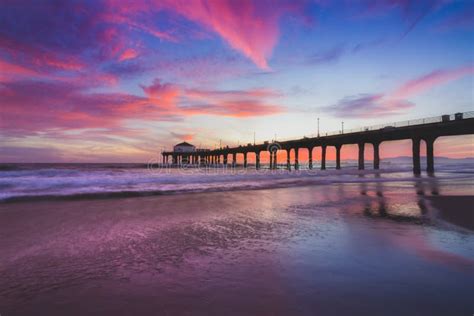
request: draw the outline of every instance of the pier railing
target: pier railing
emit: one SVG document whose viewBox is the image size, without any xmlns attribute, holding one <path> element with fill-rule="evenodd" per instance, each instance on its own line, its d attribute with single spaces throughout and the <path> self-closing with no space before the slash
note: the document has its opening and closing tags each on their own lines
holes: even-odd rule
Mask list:
<svg viewBox="0 0 474 316">
<path fill-rule="evenodd" d="M 336 131 L 320 133 L 319 137 L 331 136 L 335 135 L 355 133 L 367 131 L 370 131 L 413 126 L 434 123 L 439 123 L 447 121 L 460 120 L 474 118 L 474 111 L 469 111 L 467 112 L 461 112 L 449 115 L 444 115 L 425 118 L 387 123 L 368 126 L 361 127 L 357 128 L 340 130 Z M 277 139 L 278 142 L 294 140 L 303 139 L 301 138 L 295 138 L 291 138 Z M 319 136 L 316 134 L 312 134 L 306 135 L 302 138 L 315 138 Z"/>
</svg>

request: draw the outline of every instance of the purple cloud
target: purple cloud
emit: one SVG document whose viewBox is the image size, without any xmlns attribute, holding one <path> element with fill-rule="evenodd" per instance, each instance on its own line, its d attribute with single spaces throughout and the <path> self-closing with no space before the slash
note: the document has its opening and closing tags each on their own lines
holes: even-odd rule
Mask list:
<svg viewBox="0 0 474 316">
<path fill-rule="evenodd" d="M 338 61 L 344 53 L 345 52 L 345 48 L 343 45 L 339 45 L 324 51 L 322 51 L 315 53 L 307 58 L 307 63 L 312 65 L 325 64 Z"/>
<path fill-rule="evenodd" d="M 384 98 L 384 95 L 380 94 L 360 94 L 358 95 L 345 97 L 332 106 L 324 107 L 323 110 L 336 116 L 345 118 L 349 117 L 354 118 L 370 118 L 384 116 L 394 115 L 403 113 L 407 109 L 414 107 L 414 104 L 405 100 L 388 100 Z"/>
</svg>

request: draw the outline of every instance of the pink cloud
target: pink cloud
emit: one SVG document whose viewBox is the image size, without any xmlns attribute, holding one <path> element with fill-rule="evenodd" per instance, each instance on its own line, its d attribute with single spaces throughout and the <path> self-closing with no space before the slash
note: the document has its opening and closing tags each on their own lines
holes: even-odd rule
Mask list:
<svg viewBox="0 0 474 316">
<path fill-rule="evenodd" d="M 210 0 L 206 1 L 196 0 L 190 0 L 188 1 L 172 1 L 166 2 L 166 7 L 182 15 L 188 19 L 200 24 L 219 35 L 233 48 L 246 56 L 262 69 L 269 69 L 268 60 L 272 53 L 273 49 L 278 41 L 279 33 L 279 19 L 284 13 L 294 10 L 295 6 L 280 1 L 276 2 L 242 0 L 237 2 L 229 0 Z M 267 8 L 271 6 L 271 11 Z"/>
<path fill-rule="evenodd" d="M 181 89 L 178 86 L 161 82 L 159 79 L 155 79 L 150 86 L 141 86 L 143 90 L 154 104 L 157 104 L 162 107 L 166 107 L 167 109 L 171 109 L 176 108 L 177 103 L 177 99 L 181 93 Z"/>
<path fill-rule="evenodd" d="M 467 65 L 455 69 L 439 70 L 434 71 L 428 74 L 407 82 L 391 93 L 390 96 L 391 98 L 400 99 L 409 97 L 421 93 L 434 87 L 435 86 L 439 85 L 461 78 L 465 76 L 474 74 L 474 65 Z"/>
<path fill-rule="evenodd" d="M 245 118 L 250 117 L 271 115 L 280 113 L 286 110 L 281 106 L 267 103 L 257 100 L 232 100 L 228 101 L 218 101 L 214 103 L 204 103 L 181 107 L 180 110 L 183 115 L 212 115 L 225 116 L 237 118 Z"/>
<path fill-rule="evenodd" d="M 0 113 L 0 127 L 4 133 L 17 134 L 34 134 L 38 132 L 53 130 L 65 130 L 87 128 L 117 128 L 121 126 L 123 120 L 137 118 L 160 119 L 160 109 L 148 103 L 148 99 L 131 95 L 118 93 L 105 93 L 101 94 L 89 93 L 80 85 L 61 82 L 48 82 L 22 81 L 5 83 L 0 84 L 0 101 L 2 105 Z"/>
<path fill-rule="evenodd" d="M 229 90 L 214 90 L 192 89 L 177 85 L 162 82 L 156 78 L 150 86 L 141 86 L 144 91 L 150 99 L 150 102 L 164 108 L 171 113 L 188 116 L 193 115 L 218 115 L 236 117 L 246 117 L 268 115 L 274 114 L 282 112 L 284 108 L 278 105 L 267 103 L 268 99 L 281 96 L 279 92 L 269 89 Z"/>
<path fill-rule="evenodd" d="M 12 77 L 21 76 L 19 77 L 26 76 L 36 76 L 37 74 L 36 72 L 30 69 L 14 64 L 8 62 L 0 59 L 0 80 L 6 80 Z"/>
<path fill-rule="evenodd" d="M 181 133 L 171 132 L 170 134 L 176 139 L 190 142 L 191 141 L 194 139 L 195 135 L 196 134 L 190 133 Z"/>
</svg>

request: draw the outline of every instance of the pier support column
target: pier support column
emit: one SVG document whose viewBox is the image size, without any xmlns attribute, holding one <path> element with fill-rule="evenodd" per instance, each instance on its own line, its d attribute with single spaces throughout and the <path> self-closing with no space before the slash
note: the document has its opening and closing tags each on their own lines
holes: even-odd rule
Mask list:
<svg viewBox="0 0 474 316">
<path fill-rule="evenodd" d="M 325 170 L 326 168 L 326 145 L 324 145 L 320 148 L 322 149 L 321 158 L 321 170 Z"/>
<path fill-rule="evenodd" d="M 299 148 L 295 148 L 295 162 L 294 166 L 295 170 L 299 170 L 299 160 L 298 158 Z"/>
<path fill-rule="evenodd" d="M 221 162 L 221 157 L 220 153 L 217 157 L 217 164 L 220 164 Z"/>
<path fill-rule="evenodd" d="M 269 151 L 269 160 L 270 158 L 269 163 L 269 168 L 270 170 L 273 169 L 273 156 L 272 151 Z"/>
<path fill-rule="evenodd" d="M 336 150 L 336 169 L 341 169 L 341 165 L 340 154 L 342 145 L 337 145 L 335 146 Z"/>
<path fill-rule="evenodd" d="M 378 170 L 380 166 L 379 146 L 381 144 L 378 142 L 374 142 L 373 145 L 373 156 L 374 154 L 373 161 L 373 168 L 376 170 Z"/>
<path fill-rule="evenodd" d="M 426 144 L 426 148 L 427 164 L 427 172 L 430 173 L 434 173 L 434 144 L 435 138 L 426 138 L 425 140 Z"/>
<path fill-rule="evenodd" d="M 413 165 L 413 173 L 417 175 L 421 174 L 420 155 L 420 139 L 416 138 L 412 139 L 412 145 Z"/>
<path fill-rule="evenodd" d="M 290 155 L 291 149 L 287 149 L 286 151 L 287 157 L 287 170 L 290 171 L 291 171 L 291 166 Z"/>
<path fill-rule="evenodd" d="M 256 170 L 259 170 L 260 168 L 260 152 L 257 151 L 255 154 L 256 154 Z"/>
<path fill-rule="evenodd" d="M 277 150 L 276 150 L 272 153 L 273 155 L 273 169 L 277 169 L 278 164 L 277 157 Z"/>
<path fill-rule="evenodd" d="M 244 166 L 243 164 L 244 168 L 247 168 L 247 154 L 245 151 L 244 156 Z"/>
<path fill-rule="evenodd" d="M 233 153 L 232 156 L 232 166 L 235 167 L 236 167 L 237 161 L 236 153 Z"/>
<path fill-rule="evenodd" d="M 309 153 L 308 160 L 309 165 L 308 166 L 309 169 L 313 169 L 313 165 L 312 154 L 313 148 L 311 147 L 309 148 L 308 149 Z"/>
<path fill-rule="evenodd" d="M 224 166 L 227 167 L 228 161 L 228 155 L 226 154 L 224 154 L 223 161 Z"/>
<path fill-rule="evenodd" d="M 359 143 L 358 146 L 358 169 L 360 170 L 364 170 L 365 166 L 364 155 L 365 143 Z"/>
</svg>

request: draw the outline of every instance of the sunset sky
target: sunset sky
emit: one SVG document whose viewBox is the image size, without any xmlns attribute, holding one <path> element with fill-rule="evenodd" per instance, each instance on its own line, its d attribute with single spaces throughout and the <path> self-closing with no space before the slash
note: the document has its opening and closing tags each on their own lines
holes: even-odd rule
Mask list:
<svg viewBox="0 0 474 316">
<path fill-rule="evenodd" d="M 368 1 L 243 1 L 145 0 L 119 1 L 18 1 L 0 0 L 0 94 L 1 162 L 143 162 L 157 156 L 162 149 L 184 140 L 201 147 L 213 148 L 220 143 L 231 146 L 252 142 L 255 133 L 257 142 L 316 134 L 318 116 L 322 133 L 339 130 L 343 120 L 345 129 L 474 110 L 474 1 L 410 1 L 406 0 Z M 474 156 L 474 137 L 440 138 L 435 154 L 456 158 Z M 382 146 L 382 158 L 409 154 L 410 143 L 400 142 Z M 353 153 L 350 149 L 342 152 L 349 158 Z"/>
</svg>

